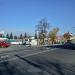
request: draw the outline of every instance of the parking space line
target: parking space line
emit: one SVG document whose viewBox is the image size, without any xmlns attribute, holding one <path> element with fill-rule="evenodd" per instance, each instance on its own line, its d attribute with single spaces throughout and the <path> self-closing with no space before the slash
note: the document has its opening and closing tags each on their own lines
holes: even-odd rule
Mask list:
<svg viewBox="0 0 75 75">
<path fill-rule="evenodd" d="M 38 52 L 35 52 L 31 54 L 28 54 L 20 57 L 28 57 L 36 55 L 47 52 L 55 50 L 56 49 L 49 49 L 47 50 L 42 51 Z M 17 54 L 13 55 L 14 57 L 10 59 L 11 58 L 6 59 L 8 60 L 0 61 L 0 63 L 5 61 L 9 61 L 16 60 L 17 59 L 16 55 L 20 56 Z"/>
<path fill-rule="evenodd" d="M 47 52 L 52 51 L 55 49 L 50 49 L 52 50 L 47 50 L 34 53 L 23 56 L 21 57 L 28 57 L 36 55 Z"/>
</svg>

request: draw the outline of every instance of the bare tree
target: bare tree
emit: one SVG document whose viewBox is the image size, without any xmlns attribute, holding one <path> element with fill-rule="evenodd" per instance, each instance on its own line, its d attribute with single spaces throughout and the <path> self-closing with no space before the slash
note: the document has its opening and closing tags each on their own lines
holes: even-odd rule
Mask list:
<svg viewBox="0 0 75 75">
<path fill-rule="evenodd" d="M 47 35 L 47 31 L 49 27 L 49 24 L 46 18 L 45 18 L 43 19 L 42 19 L 36 27 L 38 29 L 36 29 L 38 32 L 38 36 L 40 40 L 40 44 L 44 44 L 44 39 L 45 39 Z"/>
<path fill-rule="evenodd" d="M 51 40 L 53 45 L 57 36 L 57 34 L 59 30 L 59 28 L 55 27 L 57 28 L 53 28 L 52 31 L 49 32 L 48 36 Z"/>
</svg>

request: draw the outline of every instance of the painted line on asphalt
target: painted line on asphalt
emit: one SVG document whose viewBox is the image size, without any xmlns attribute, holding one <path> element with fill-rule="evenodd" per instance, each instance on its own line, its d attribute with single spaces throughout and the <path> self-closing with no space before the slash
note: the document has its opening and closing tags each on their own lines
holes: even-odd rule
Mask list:
<svg viewBox="0 0 75 75">
<path fill-rule="evenodd" d="M 30 54 L 23 56 L 20 57 L 26 57 L 24 58 L 36 55 L 47 52 L 52 51 L 57 49 L 51 49 L 49 50 L 42 51 L 35 53 Z M 7 56 L 6 60 L 1 60 L 0 63 L 8 61 L 16 60 L 17 59 L 16 54 L 13 58 L 9 59 L 9 54 L 8 57 Z M 6 57 L 4 56 L 3 55 L 4 58 L 3 59 Z M 18 54 L 18 56 L 19 56 L 19 55 Z M 8 59 L 7 60 L 7 58 L 8 58 Z"/>
<path fill-rule="evenodd" d="M 0 53 L 0 56 L 3 56 L 12 54 L 12 56 L 14 52 L 15 53 L 25 51 L 32 51 L 30 50 L 23 50 L 17 51 L 19 50 L 16 51 L 15 49 L 14 51 L 6 52 L 7 53 L 3 52 L 5 53 Z"/>
<path fill-rule="evenodd" d="M 21 57 L 28 57 L 36 55 L 47 52 L 55 50 L 53 49 L 52 50 L 40 51 L 40 52 L 29 54 Z"/>
</svg>

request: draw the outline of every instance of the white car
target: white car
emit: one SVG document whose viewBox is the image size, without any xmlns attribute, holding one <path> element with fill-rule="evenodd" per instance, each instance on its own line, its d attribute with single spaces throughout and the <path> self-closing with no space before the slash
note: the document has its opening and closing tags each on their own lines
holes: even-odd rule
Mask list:
<svg viewBox="0 0 75 75">
<path fill-rule="evenodd" d="M 17 45 L 22 44 L 22 42 L 9 42 L 12 44 Z"/>
</svg>

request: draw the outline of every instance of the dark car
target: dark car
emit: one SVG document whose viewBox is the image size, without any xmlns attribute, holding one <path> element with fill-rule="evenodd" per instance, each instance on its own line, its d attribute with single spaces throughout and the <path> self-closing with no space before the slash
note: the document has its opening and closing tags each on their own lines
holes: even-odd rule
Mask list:
<svg viewBox="0 0 75 75">
<path fill-rule="evenodd" d="M 32 45 L 29 43 L 28 43 L 27 44 L 26 42 L 21 45 L 30 46 Z"/>
<path fill-rule="evenodd" d="M 72 49 L 74 49 L 75 51 L 75 46 L 74 42 L 73 44 L 70 40 L 66 42 L 63 46 L 63 48 Z"/>
</svg>

